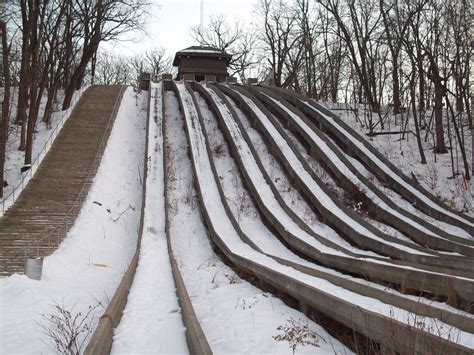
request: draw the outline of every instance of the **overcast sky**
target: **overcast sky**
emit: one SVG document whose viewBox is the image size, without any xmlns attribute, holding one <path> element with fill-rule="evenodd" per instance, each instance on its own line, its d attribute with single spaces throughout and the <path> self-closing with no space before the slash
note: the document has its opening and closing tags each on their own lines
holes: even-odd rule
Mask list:
<svg viewBox="0 0 474 355">
<path fill-rule="evenodd" d="M 201 0 L 154 0 L 157 5 L 152 10 L 150 16 L 147 35 L 135 35 L 133 40 L 122 41 L 117 43 L 104 45 L 103 48 L 109 50 L 122 54 L 131 54 L 143 51 L 150 47 L 157 46 L 161 46 L 165 48 L 168 55 L 173 56 L 175 52 L 182 49 L 195 44 L 189 34 L 191 26 L 200 24 L 200 6 Z M 204 0 L 204 25 L 208 22 L 209 16 L 213 15 L 224 14 L 230 23 L 238 21 L 248 24 L 252 23 L 254 5 L 257 0 Z"/>
</svg>

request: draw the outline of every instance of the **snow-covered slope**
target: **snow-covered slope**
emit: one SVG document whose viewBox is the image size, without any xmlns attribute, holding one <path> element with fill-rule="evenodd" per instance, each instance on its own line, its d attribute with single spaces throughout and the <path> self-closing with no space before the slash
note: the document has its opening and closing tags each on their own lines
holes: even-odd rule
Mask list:
<svg viewBox="0 0 474 355">
<path fill-rule="evenodd" d="M 94 307 L 101 303 L 95 310 L 95 318 L 89 323 L 93 330 L 100 315 L 115 291 L 136 247 L 137 234 L 141 211 L 141 182 L 137 172 L 141 170 L 144 162 L 144 147 L 146 107 L 146 94 L 135 94 L 131 88 L 127 88 L 96 177 L 78 219 L 59 248 L 51 255 L 44 259 L 42 281 L 36 281 L 29 279 L 24 275 L 15 274 L 7 278 L 0 279 L 0 353 L 5 354 L 21 353 L 25 354 L 52 353 L 51 339 L 41 332 L 40 323 L 46 324 L 46 315 L 55 314 L 54 305 L 56 304 L 76 314 L 79 312 L 86 313 L 89 307 Z"/>
</svg>

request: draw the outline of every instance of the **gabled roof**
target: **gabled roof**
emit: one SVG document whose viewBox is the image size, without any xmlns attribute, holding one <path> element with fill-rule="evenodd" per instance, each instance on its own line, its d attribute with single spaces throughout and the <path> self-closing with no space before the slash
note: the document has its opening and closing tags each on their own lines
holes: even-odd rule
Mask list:
<svg viewBox="0 0 474 355">
<path fill-rule="evenodd" d="M 173 66 L 178 66 L 180 57 L 184 56 L 197 57 L 210 57 L 225 58 L 228 64 L 232 56 L 229 54 L 216 48 L 203 46 L 192 46 L 179 51 L 176 53 L 173 62 Z"/>
</svg>

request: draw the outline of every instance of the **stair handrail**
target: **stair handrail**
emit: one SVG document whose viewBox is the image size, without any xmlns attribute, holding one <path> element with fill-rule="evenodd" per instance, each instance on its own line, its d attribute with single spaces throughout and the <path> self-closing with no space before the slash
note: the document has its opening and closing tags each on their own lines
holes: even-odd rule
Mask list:
<svg viewBox="0 0 474 355">
<path fill-rule="evenodd" d="M 101 160 L 104 145 L 107 143 L 107 139 L 112 128 L 112 124 L 116 117 L 124 93 L 127 87 L 126 85 L 121 85 L 119 93 L 115 101 L 113 109 L 110 115 L 100 143 L 98 147 L 94 158 L 87 174 L 83 179 L 80 191 L 78 193 L 74 201 L 68 211 L 55 226 L 51 227 L 49 233 L 38 239 L 29 242 L 24 247 L 25 259 L 28 255 L 28 250 L 32 247 L 36 247 L 36 256 L 40 258 L 39 245 L 47 239 L 48 241 L 48 253 L 52 251 L 50 249 L 54 250 L 58 247 L 51 244 L 51 237 L 52 239 L 55 235 L 57 239 L 57 245 L 59 245 L 59 240 L 60 236 L 59 232 L 59 228 L 67 224 L 68 223 L 68 219 L 71 215 L 74 209 L 79 206 L 79 199 L 81 198 L 85 188 L 93 172 L 96 171 Z M 41 256 L 43 257 L 49 255 L 49 253 Z"/>
<path fill-rule="evenodd" d="M 13 188 L 11 192 L 0 201 L 2 207 L 0 211 L 0 217 L 11 207 L 18 198 L 26 185 L 34 175 L 47 152 L 49 147 L 51 147 L 64 124 L 68 119 L 74 109 L 76 104 L 82 96 L 82 94 L 91 86 L 88 84 L 83 86 L 78 90 L 75 93 L 71 101 L 69 108 L 65 110 L 57 112 L 61 116 L 58 122 L 53 129 L 51 133 L 41 149 L 34 159 L 28 171 L 23 174 L 20 180 Z"/>
</svg>

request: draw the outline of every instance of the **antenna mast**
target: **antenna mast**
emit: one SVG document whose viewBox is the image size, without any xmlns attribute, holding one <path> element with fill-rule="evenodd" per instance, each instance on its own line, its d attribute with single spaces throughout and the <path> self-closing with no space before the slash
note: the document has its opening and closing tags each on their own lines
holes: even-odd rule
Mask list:
<svg viewBox="0 0 474 355">
<path fill-rule="evenodd" d="M 200 5 L 200 25 L 201 29 L 203 29 L 204 21 L 204 0 L 201 0 Z"/>
</svg>

